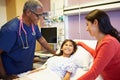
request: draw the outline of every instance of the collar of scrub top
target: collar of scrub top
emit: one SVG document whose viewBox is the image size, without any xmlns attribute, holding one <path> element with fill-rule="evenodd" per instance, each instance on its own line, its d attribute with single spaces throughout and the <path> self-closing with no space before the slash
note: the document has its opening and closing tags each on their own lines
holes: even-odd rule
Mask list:
<svg viewBox="0 0 120 80">
<path fill-rule="evenodd" d="M 29 48 L 28 41 L 27 33 L 24 28 L 23 24 L 22 17 L 20 17 L 20 22 L 19 29 L 19 33 L 18 33 L 20 37 L 22 43 L 23 49 L 28 49 Z M 21 31 L 22 29 L 25 35 L 25 44 L 21 35 Z M 36 35 L 33 24 L 32 25 L 32 35 L 35 36 Z"/>
</svg>

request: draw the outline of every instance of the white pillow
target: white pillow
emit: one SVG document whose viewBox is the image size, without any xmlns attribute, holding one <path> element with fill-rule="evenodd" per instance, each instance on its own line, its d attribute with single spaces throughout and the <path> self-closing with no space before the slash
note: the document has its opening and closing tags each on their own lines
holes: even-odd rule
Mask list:
<svg viewBox="0 0 120 80">
<path fill-rule="evenodd" d="M 87 70 L 92 62 L 93 62 L 93 58 L 90 53 L 80 46 L 79 45 L 77 51 L 70 57 L 74 58 L 75 62 L 78 66 L 86 69 Z M 73 40 L 76 41 L 81 41 L 88 45 L 90 47 L 94 49 L 96 45 L 96 40 Z"/>
<path fill-rule="evenodd" d="M 92 56 L 83 48 L 80 46 L 78 46 L 78 50 L 70 57 L 73 58 L 76 64 L 80 67 L 86 69 L 88 69 L 89 66 L 93 60 Z"/>
</svg>

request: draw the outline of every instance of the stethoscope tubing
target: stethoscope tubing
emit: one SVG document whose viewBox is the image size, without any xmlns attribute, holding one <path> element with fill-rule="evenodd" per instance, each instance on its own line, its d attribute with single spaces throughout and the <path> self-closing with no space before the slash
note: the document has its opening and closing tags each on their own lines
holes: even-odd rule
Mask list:
<svg viewBox="0 0 120 80">
<path fill-rule="evenodd" d="M 18 35 L 19 35 L 22 43 L 23 49 L 28 49 L 29 47 L 28 42 L 27 33 L 24 28 L 23 24 L 22 17 L 20 17 L 20 22 Z M 25 39 L 26 47 L 23 40 L 23 39 L 21 35 L 21 33 L 22 29 L 25 35 Z M 32 33 L 33 31 L 32 35 L 35 35 L 35 32 L 33 24 L 32 25 Z"/>
</svg>

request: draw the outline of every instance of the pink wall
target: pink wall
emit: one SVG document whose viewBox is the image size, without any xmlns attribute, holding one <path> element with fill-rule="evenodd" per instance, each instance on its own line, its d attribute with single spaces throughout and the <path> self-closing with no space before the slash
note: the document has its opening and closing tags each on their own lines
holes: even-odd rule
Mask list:
<svg viewBox="0 0 120 80">
<path fill-rule="evenodd" d="M 50 0 L 39 0 L 43 5 L 43 11 L 46 12 L 50 11 Z M 43 27 L 45 24 L 43 19 L 41 17 L 40 23 L 40 27 Z"/>
<path fill-rule="evenodd" d="M 67 0 L 68 4 L 67 6 L 79 5 L 79 4 L 83 3 L 87 3 L 95 1 L 98 1 L 96 0 Z"/>
<path fill-rule="evenodd" d="M 50 0 L 40 0 L 43 5 L 43 9 L 46 13 L 46 11 L 50 11 Z"/>
<path fill-rule="evenodd" d="M 71 39 L 94 39 L 94 38 L 90 36 L 88 32 L 84 29 L 86 29 L 86 23 L 84 18 L 86 14 L 82 14 L 80 17 L 81 21 L 80 19 L 80 25 L 81 23 L 80 28 L 80 34 L 78 34 L 79 25 L 78 21 L 79 23 L 79 16 L 78 15 L 70 16 L 68 18 L 68 24 L 69 28 L 68 26 L 69 31 L 68 29 L 69 37 Z M 115 27 L 119 32 L 120 30 L 120 10 L 116 10 L 118 11 L 110 11 L 106 13 L 109 15 L 111 22 L 114 28 Z"/>
<path fill-rule="evenodd" d="M 114 11 L 108 12 L 108 14 L 110 17 L 111 22 L 114 28 L 115 27 L 119 32 L 120 30 L 120 10 L 116 11 Z"/>
<path fill-rule="evenodd" d="M 78 19 L 79 21 L 79 17 L 77 15 L 75 16 L 69 16 L 68 19 L 68 32 L 69 38 L 74 39 L 79 39 L 80 37 L 78 31 L 79 33 L 79 25 L 78 27 L 79 24 Z"/>
</svg>

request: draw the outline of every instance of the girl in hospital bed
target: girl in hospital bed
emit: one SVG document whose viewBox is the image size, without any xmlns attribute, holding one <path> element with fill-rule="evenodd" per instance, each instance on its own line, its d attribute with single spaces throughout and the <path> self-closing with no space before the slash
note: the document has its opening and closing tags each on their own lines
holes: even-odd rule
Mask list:
<svg viewBox="0 0 120 80">
<path fill-rule="evenodd" d="M 30 72 L 27 76 L 29 78 L 33 80 L 70 80 L 70 76 L 74 74 L 77 68 L 76 64 L 73 62 L 72 58 L 69 58 L 71 55 L 75 53 L 77 49 L 77 45 L 76 44 L 73 40 L 67 39 L 62 43 L 60 50 L 60 53 L 56 56 L 49 58 L 43 66 L 37 69 Z"/>
</svg>

